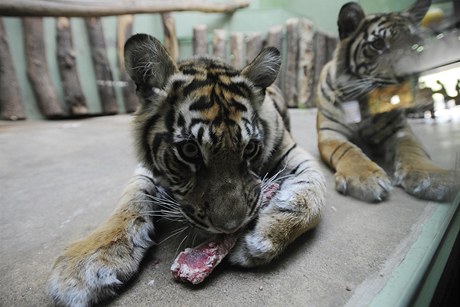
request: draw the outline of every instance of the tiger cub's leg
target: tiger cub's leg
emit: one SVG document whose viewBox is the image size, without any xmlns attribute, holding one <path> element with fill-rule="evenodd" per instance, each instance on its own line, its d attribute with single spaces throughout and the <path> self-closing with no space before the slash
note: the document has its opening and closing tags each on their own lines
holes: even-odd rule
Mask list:
<svg viewBox="0 0 460 307">
<path fill-rule="evenodd" d="M 460 190 L 460 171 L 447 170 L 439 168 L 433 163 L 408 125 L 397 132 L 393 141 L 393 145 L 395 152 L 394 164 L 395 170 L 394 176 L 395 178 L 395 184 L 402 186 L 406 192 L 419 198 L 437 201 L 445 201 L 452 200 Z"/>
<path fill-rule="evenodd" d="M 336 190 L 343 194 L 348 194 L 359 199 L 371 202 L 376 202 L 384 200 L 387 196 L 392 187 L 390 179 L 383 169 L 364 154 L 362 150 L 357 146 L 348 140 L 353 137 L 352 133 L 347 126 L 330 120 L 318 112 L 317 124 L 318 134 L 318 142 L 320 154 L 323 161 L 336 171 L 335 175 L 335 180 Z"/>
<path fill-rule="evenodd" d="M 68 306 L 86 306 L 114 295 L 114 289 L 133 276 L 138 269 L 139 264 L 148 248 L 152 246 L 153 242 L 150 237 L 154 231 L 154 227 L 151 216 L 152 204 L 148 196 L 153 194 L 155 190 L 151 176 L 145 169 L 139 167 L 133 180 L 126 188 L 118 206 L 107 221 L 101 225 L 93 232 L 85 238 L 75 242 L 66 248 L 63 253 L 56 260 L 49 277 L 48 292 L 57 304 Z"/>
<path fill-rule="evenodd" d="M 294 147 L 282 162 L 279 177 L 286 177 L 280 184 L 280 188 L 266 206 L 261 208 L 254 228 L 241 236 L 229 257 L 231 263 L 247 267 L 267 264 L 283 251 L 285 247 L 306 231 L 315 227 L 319 221 L 321 213 L 321 208 L 325 200 L 325 190 L 324 179 L 312 157 L 298 147 Z"/>
</svg>

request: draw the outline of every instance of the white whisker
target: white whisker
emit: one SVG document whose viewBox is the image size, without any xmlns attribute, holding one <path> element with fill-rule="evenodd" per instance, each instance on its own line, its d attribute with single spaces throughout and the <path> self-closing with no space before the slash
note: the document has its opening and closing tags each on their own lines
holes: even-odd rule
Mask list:
<svg viewBox="0 0 460 307">
<path fill-rule="evenodd" d="M 184 242 L 189 236 L 190 235 L 186 235 L 182 240 L 176 250 L 175 254 L 177 257 L 178 252 L 181 248 L 181 247 Z"/>
<path fill-rule="evenodd" d="M 177 229 L 171 234 L 167 237 L 158 243 L 158 245 L 160 245 L 166 241 L 180 234 L 190 227 L 190 226 L 186 225 L 188 226 L 185 226 L 181 228 Z"/>
</svg>

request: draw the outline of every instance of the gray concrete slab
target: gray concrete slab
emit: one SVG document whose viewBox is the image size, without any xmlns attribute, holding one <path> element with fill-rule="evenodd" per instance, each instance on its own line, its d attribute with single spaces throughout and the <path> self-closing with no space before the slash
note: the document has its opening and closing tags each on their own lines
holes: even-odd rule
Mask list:
<svg viewBox="0 0 460 307">
<path fill-rule="evenodd" d="M 44 292 L 47 274 L 55 258 L 69 242 L 87 234 L 106 218 L 113 209 L 124 186 L 128 182 L 136 164 L 131 146 L 130 131 L 130 116 L 123 115 L 72 121 L 0 122 L 0 306 L 45 306 L 51 304 Z M 329 191 L 323 219 L 317 229 L 299 238 L 282 257 L 268 267 L 250 270 L 239 269 L 222 264 L 204 284 L 198 287 L 190 287 L 173 281 L 169 268 L 182 238 L 171 239 L 153 249 L 146 257 L 140 272 L 118 297 L 107 304 L 115 306 L 342 306 L 352 297 L 359 286 L 363 292 L 363 284 L 372 278 L 375 292 L 383 287 L 392 269 L 417 238 L 421 227 L 430 217 L 436 208 L 444 205 L 417 200 L 395 187 L 389 200 L 378 205 L 361 202 L 335 193 L 332 172 L 323 166 Z M 425 124 L 413 121 L 414 130 L 421 138 L 435 162 L 446 168 L 453 168 L 456 154 L 460 151 L 460 123 Z M 292 110 L 293 133 L 299 144 L 319 158 L 316 147 L 315 110 Z"/>
</svg>

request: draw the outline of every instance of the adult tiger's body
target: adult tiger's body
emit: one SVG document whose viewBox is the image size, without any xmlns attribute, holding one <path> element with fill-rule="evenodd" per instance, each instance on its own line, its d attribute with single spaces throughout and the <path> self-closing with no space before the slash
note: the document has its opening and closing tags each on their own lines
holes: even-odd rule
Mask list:
<svg viewBox="0 0 460 307">
<path fill-rule="evenodd" d="M 70 245 L 56 261 L 49 279 L 49 294 L 60 304 L 76 306 L 91 304 L 113 294 L 113 289 L 135 275 L 144 253 L 154 244 L 150 237 L 155 229 L 153 215 L 187 223 L 209 234 L 241 232 L 240 237 L 229 257 L 231 263 L 247 267 L 266 264 L 281 253 L 288 244 L 318 223 L 325 196 L 324 179 L 312 157 L 296 145 L 285 126 L 288 121 L 286 109 L 279 90 L 270 86 L 276 77 L 281 63 L 279 52 L 274 48 L 266 48 L 242 70 L 238 71 L 215 59 L 199 58 L 176 64 L 157 40 L 145 34 L 139 34 L 130 38 L 125 46 L 125 61 L 127 71 L 136 84 L 141 103 L 134 120 L 135 141 L 140 165 L 133 180 L 126 189 L 117 208 L 108 220 L 87 237 Z M 261 205 L 265 176 L 278 181 L 279 189 L 267 204 Z"/>
<path fill-rule="evenodd" d="M 317 89 L 317 118 L 318 146 L 322 160 L 335 170 L 336 189 L 343 194 L 349 194 L 357 198 L 371 202 L 381 201 L 387 197 L 392 185 L 389 177 L 383 169 L 369 158 L 357 144 L 363 143 L 379 154 L 384 154 L 386 159 L 393 167 L 395 184 L 402 186 L 405 191 L 420 198 L 432 200 L 446 200 L 458 192 L 458 172 L 444 170 L 434 165 L 411 130 L 404 115 L 404 110 L 398 109 L 375 115 L 370 115 L 366 96 L 369 91 L 377 87 L 398 83 L 405 67 L 404 60 L 409 56 L 416 55 L 413 46 L 420 41 L 417 31 L 418 25 L 430 6 L 430 0 L 419 0 L 406 11 L 399 13 L 375 14 L 366 16 L 359 4 L 351 2 L 344 5 L 340 11 L 338 21 L 340 40 L 332 60 L 323 67 Z M 347 123 L 343 103 L 350 100 L 358 100 L 362 119 L 359 123 Z"/>
</svg>

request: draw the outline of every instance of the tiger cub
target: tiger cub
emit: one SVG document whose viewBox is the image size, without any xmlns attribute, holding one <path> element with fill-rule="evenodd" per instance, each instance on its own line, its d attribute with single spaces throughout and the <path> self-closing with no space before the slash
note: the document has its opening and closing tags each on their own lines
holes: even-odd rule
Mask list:
<svg viewBox="0 0 460 307">
<path fill-rule="evenodd" d="M 322 160 L 335 171 L 335 185 L 337 191 L 370 202 L 380 202 L 387 197 L 392 187 L 390 178 L 384 170 L 369 158 L 357 144 L 363 144 L 379 153 L 383 153 L 387 163 L 391 165 L 395 184 L 400 186 L 408 193 L 422 199 L 444 201 L 452 198 L 459 188 L 459 173 L 441 169 L 433 164 L 428 155 L 409 127 L 402 108 L 376 115 L 369 115 L 367 95 L 372 89 L 399 82 L 404 59 L 420 39 L 417 33 L 418 25 L 426 13 L 430 5 L 430 0 L 419 0 L 407 10 L 399 13 L 374 14 L 366 16 L 359 4 L 352 2 L 345 4 L 339 13 L 338 24 L 340 39 L 332 60 L 326 64 L 321 73 L 317 89 L 317 120 L 318 146 Z M 343 103 L 352 100 L 358 100 L 362 118 L 359 123 L 350 123 L 346 119 Z"/>
<path fill-rule="evenodd" d="M 296 145 L 287 128 L 287 111 L 281 94 L 277 88 L 271 86 L 277 76 L 281 63 L 280 54 L 275 47 L 266 48 L 249 64 L 241 70 L 237 70 L 216 59 L 200 57 L 176 64 L 157 39 L 145 34 L 137 34 L 127 41 L 125 47 L 125 60 L 126 70 L 137 85 L 137 91 L 141 104 L 135 115 L 134 124 L 135 147 L 140 164 L 131 183 L 127 187 L 114 213 L 100 226 L 85 238 L 70 245 L 56 260 L 49 279 L 49 293 L 56 303 L 75 306 L 84 306 L 114 295 L 114 289 L 127 281 L 135 274 L 146 251 L 152 246 L 156 223 L 152 215 L 184 222 L 210 235 L 240 232 L 239 240 L 229 255 L 230 263 L 246 267 L 268 264 L 300 235 L 318 224 L 325 199 L 324 178 L 312 156 Z M 280 187 L 268 203 L 262 203 L 263 190 L 274 180 Z"/>
</svg>

